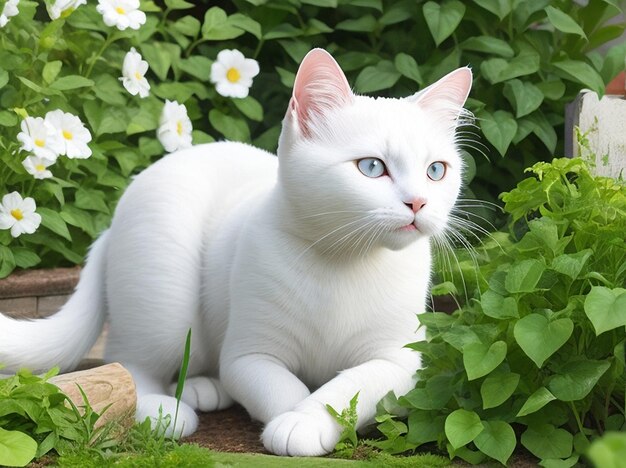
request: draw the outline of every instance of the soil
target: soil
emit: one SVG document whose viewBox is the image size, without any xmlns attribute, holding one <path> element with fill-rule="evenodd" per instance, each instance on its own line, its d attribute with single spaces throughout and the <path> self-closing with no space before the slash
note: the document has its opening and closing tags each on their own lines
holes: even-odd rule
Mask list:
<svg viewBox="0 0 626 468">
<path fill-rule="evenodd" d="M 208 413 L 200 413 L 199 429 L 192 435 L 184 440 L 184 442 L 195 443 L 203 447 L 218 451 L 227 452 L 268 453 L 265 449 L 260 440 L 262 425 L 252 420 L 241 406 L 237 405 L 229 409 Z"/>
</svg>

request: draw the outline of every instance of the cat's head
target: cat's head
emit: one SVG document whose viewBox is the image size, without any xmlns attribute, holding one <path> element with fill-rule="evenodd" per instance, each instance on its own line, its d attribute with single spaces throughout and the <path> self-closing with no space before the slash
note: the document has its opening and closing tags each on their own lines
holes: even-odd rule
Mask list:
<svg viewBox="0 0 626 468">
<path fill-rule="evenodd" d="M 320 49 L 314 49 L 304 58 L 297 73 L 292 96 L 284 122 L 279 145 L 279 182 L 294 216 L 290 221 L 298 234 L 316 243 L 316 247 L 330 253 L 363 252 L 378 246 L 399 249 L 424 236 L 433 236 L 445 230 L 449 216 L 460 190 L 463 165 L 455 139 L 455 131 L 464 112 L 463 107 L 472 83 L 470 68 L 459 68 L 413 96 L 402 99 L 376 98 L 354 95 L 340 67 L 328 53 Z"/>
</svg>

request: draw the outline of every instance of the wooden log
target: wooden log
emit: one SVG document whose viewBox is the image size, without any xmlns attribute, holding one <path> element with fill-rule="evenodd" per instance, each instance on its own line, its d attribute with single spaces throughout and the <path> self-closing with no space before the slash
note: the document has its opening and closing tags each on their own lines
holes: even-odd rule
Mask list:
<svg viewBox="0 0 626 468">
<path fill-rule="evenodd" d="M 113 363 L 90 369 L 59 375 L 52 378 L 48 381 L 57 386 L 70 398 L 77 408 L 81 409 L 85 406 L 83 398 L 78 388 L 79 384 L 87 397 L 88 402 L 95 412 L 102 415 L 97 421 L 96 428 L 112 421 L 117 426 L 114 431 L 120 438 L 133 425 L 137 400 L 134 382 L 130 373 L 119 363 Z M 110 405 L 108 409 L 102 413 L 106 406 Z"/>
</svg>

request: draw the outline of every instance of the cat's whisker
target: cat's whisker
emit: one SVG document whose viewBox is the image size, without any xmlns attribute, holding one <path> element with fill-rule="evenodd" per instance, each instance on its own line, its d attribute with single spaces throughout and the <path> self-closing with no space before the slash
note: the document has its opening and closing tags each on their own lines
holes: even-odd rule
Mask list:
<svg viewBox="0 0 626 468">
<path fill-rule="evenodd" d="M 366 229 L 372 226 L 376 221 L 375 215 L 372 213 L 373 219 L 368 219 L 363 225 L 358 227 L 334 242 L 326 249 L 321 254 L 327 254 L 334 257 L 336 253 L 340 251 L 344 244 L 348 242 L 352 237 L 358 235 L 359 231 L 363 230 L 367 233 Z M 356 246 L 348 250 L 351 256 L 356 247 Z"/>
<path fill-rule="evenodd" d="M 314 214 L 305 216 L 297 217 L 294 219 L 300 220 L 313 218 L 315 217 L 326 216 L 334 214 L 339 214 L 352 213 L 350 214 L 358 213 L 363 214 L 370 213 L 366 210 L 339 210 L 337 211 L 331 211 L 319 213 Z"/>
<path fill-rule="evenodd" d="M 488 209 L 492 209 L 495 211 L 505 212 L 504 211 L 502 206 L 490 201 L 470 198 L 457 198 L 457 205 L 466 202 L 472 202 L 478 204 L 479 206 L 483 206 Z"/>
</svg>

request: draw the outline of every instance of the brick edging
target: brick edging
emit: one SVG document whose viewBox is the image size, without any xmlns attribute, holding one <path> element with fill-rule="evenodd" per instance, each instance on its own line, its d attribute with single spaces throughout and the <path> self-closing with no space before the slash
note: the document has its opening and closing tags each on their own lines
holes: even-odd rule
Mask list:
<svg viewBox="0 0 626 468">
<path fill-rule="evenodd" d="M 72 293 L 78 281 L 81 269 L 80 266 L 68 268 L 41 269 L 17 271 L 13 273 L 4 279 L 0 279 L 0 299 L 27 297 L 36 297 L 52 295 L 64 295 Z"/>
</svg>

